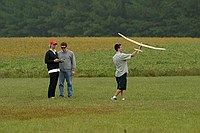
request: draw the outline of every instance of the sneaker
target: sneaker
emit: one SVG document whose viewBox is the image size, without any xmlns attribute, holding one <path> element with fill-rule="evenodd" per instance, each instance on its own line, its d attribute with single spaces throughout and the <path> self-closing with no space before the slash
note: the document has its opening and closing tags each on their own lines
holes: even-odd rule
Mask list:
<svg viewBox="0 0 200 133">
<path fill-rule="evenodd" d="M 122 101 L 125 101 L 125 98 L 122 98 Z"/>
<path fill-rule="evenodd" d="M 111 97 L 112 102 L 113 101 L 117 100 L 117 98 L 113 96 L 114 97 Z"/>
<path fill-rule="evenodd" d="M 53 99 L 56 97 L 51 97 Z"/>
</svg>

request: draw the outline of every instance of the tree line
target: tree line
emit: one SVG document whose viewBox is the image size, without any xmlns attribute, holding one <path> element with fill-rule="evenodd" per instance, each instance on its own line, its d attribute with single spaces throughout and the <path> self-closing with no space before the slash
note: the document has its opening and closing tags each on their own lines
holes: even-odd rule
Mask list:
<svg viewBox="0 0 200 133">
<path fill-rule="evenodd" d="M 124 33 L 126 35 L 136 37 L 136 36 L 143 37 L 200 37 L 200 29 L 199 31 L 200 23 L 200 0 L 104 0 L 41 0 L 37 1 L 33 0 L 0 0 L 0 37 L 22 37 L 37 36 L 41 37 L 58 36 L 67 36 L 71 37 L 92 36 L 102 37 L 111 36 L 116 36 L 118 32 Z"/>
</svg>

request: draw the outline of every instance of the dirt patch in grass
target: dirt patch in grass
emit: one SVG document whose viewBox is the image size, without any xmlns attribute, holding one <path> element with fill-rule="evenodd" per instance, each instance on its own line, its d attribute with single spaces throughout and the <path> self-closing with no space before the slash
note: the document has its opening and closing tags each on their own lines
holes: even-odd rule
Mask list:
<svg viewBox="0 0 200 133">
<path fill-rule="evenodd" d="M 93 114 L 99 114 L 99 115 L 103 114 L 107 114 L 112 112 L 116 112 L 117 111 L 113 109 L 103 108 L 105 109 L 87 107 L 83 108 L 74 108 L 62 107 L 56 108 L 38 107 L 14 107 L 10 108 L 6 107 L 0 107 L 0 119 L 19 120 L 27 120 L 35 118 L 46 118 L 44 119 L 58 117 L 63 117 L 75 114 L 82 114 L 86 113 Z"/>
</svg>

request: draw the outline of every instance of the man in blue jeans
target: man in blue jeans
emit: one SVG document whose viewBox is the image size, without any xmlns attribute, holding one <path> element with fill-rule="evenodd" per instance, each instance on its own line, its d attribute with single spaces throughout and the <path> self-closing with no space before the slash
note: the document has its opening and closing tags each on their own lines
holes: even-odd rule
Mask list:
<svg viewBox="0 0 200 133">
<path fill-rule="evenodd" d="M 68 91 L 68 97 L 71 97 L 72 95 L 73 88 L 72 85 L 72 77 L 75 73 L 76 66 L 76 62 L 74 53 L 67 48 L 67 44 L 66 42 L 62 42 L 61 44 L 61 48 L 62 50 L 58 52 L 58 56 L 61 61 L 59 64 L 60 72 L 59 77 L 59 81 L 60 97 L 64 97 L 64 80 L 66 79 Z"/>
</svg>

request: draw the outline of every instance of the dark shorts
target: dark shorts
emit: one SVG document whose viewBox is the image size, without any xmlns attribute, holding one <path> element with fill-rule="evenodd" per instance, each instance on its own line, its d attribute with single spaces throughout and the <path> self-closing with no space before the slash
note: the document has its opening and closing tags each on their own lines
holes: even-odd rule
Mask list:
<svg viewBox="0 0 200 133">
<path fill-rule="evenodd" d="M 118 77 L 116 77 L 117 87 L 117 89 L 122 90 L 126 90 L 127 78 L 127 73 L 123 74 L 122 76 Z"/>
</svg>

